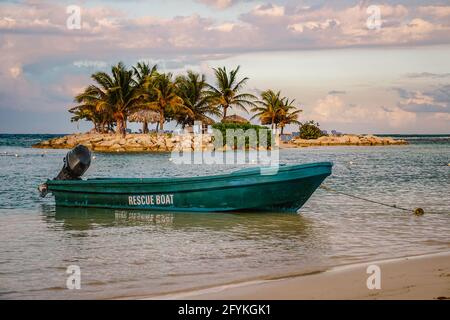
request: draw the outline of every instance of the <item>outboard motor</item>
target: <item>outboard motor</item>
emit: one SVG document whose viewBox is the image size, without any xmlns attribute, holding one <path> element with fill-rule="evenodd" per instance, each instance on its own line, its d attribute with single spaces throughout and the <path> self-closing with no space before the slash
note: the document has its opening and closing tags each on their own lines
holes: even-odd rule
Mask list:
<svg viewBox="0 0 450 320">
<path fill-rule="evenodd" d="M 73 149 L 68 152 L 64 159 L 64 164 L 62 169 L 55 179 L 56 180 L 77 180 L 81 179 L 81 176 L 86 172 L 90 165 L 91 161 L 91 154 L 88 148 L 82 145 L 78 145 Z"/>
<path fill-rule="evenodd" d="M 79 180 L 89 167 L 91 162 L 91 153 L 87 147 L 82 145 L 78 145 L 67 153 L 64 159 L 64 163 L 63 167 L 59 173 L 53 180 Z M 48 192 L 48 186 L 44 183 L 38 187 L 41 197 L 45 197 Z"/>
</svg>

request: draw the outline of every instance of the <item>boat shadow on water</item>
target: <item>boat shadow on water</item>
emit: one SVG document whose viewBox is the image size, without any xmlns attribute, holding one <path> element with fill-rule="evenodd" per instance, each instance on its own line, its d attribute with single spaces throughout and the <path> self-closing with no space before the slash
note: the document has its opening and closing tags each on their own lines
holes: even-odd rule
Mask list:
<svg viewBox="0 0 450 320">
<path fill-rule="evenodd" d="M 86 231 L 98 228 L 113 228 L 128 227 L 145 228 L 156 231 L 160 228 L 171 229 L 175 231 L 213 231 L 221 232 L 242 230 L 243 236 L 254 237 L 258 235 L 262 237 L 273 236 L 285 238 L 293 237 L 307 237 L 314 233 L 313 221 L 299 214 L 282 212 L 264 212 L 264 213 L 248 211 L 228 213 L 213 213 L 205 212 L 201 213 L 183 212 L 168 212 L 141 210 L 121 210 L 97 208 L 76 208 L 47 205 L 41 205 L 42 217 L 50 227 L 71 231 Z"/>
</svg>

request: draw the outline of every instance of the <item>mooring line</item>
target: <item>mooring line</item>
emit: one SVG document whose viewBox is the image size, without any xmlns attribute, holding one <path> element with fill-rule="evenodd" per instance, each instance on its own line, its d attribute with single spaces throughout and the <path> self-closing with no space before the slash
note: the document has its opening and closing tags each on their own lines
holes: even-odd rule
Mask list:
<svg viewBox="0 0 450 320">
<path fill-rule="evenodd" d="M 418 216 L 420 216 L 424 214 L 424 210 L 421 208 L 417 208 L 413 210 L 397 206 L 397 205 L 388 204 L 381 202 L 369 199 L 339 191 L 331 188 L 325 185 L 321 185 L 320 188 L 325 190 L 328 191 L 347 196 L 353 198 L 373 203 L 388 207 L 405 211 L 411 212 Z"/>
</svg>

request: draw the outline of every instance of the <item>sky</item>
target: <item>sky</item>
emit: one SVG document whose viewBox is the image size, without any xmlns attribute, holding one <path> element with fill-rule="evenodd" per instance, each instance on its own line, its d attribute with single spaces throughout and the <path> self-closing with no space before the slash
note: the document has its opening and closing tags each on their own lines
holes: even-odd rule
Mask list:
<svg viewBox="0 0 450 320">
<path fill-rule="evenodd" d="M 90 75 L 97 71 L 109 71 L 112 64 L 122 61 L 129 67 L 142 60 L 157 65 L 163 71 L 178 74 L 191 70 L 204 73 L 210 83 L 214 82 L 212 67 L 241 68 L 239 75 L 249 77 L 246 90 L 256 95 L 266 89 L 281 90 L 282 95 L 290 97 L 302 111 L 299 121 L 316 120 L 322 129 L 353 133 L 450 133 L 450 1 L 389 1 L 213 0 L 96 0 L 92 1 L 62 0 L 12 0 L 0 2 L 0 133 L 69 133 L 91 129 L 89 122 L 71 123 L 68 109 L 75 105 L 72 98 L 91 82 Z M 230 111 L 251 118 L 248 114 L 237 111 Z"/>
</svg>

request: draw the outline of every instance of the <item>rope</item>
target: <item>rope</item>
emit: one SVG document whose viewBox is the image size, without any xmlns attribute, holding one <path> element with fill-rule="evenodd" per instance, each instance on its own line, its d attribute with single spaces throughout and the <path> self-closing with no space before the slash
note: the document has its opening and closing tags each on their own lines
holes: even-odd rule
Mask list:
<svg viewBox="0 0 450 320">
<path fill-rule="evenodd" d="M 414 209 L 414 210 L 401 207 L 397 207 L 399 206 L 395 205 L 388 204 L 373 200 L 353 195 L 333 189 L 325 185 L 321 185 L 320 188 L 325 190 L 328 191 L 347 196 L 353 198 L 361 200 L 380 205 L 392 208 L 414 213 L 416 215 L 422 215 L 424 214 L 424 210 L 422 208 L 418 208 Z"/>
</svg>

